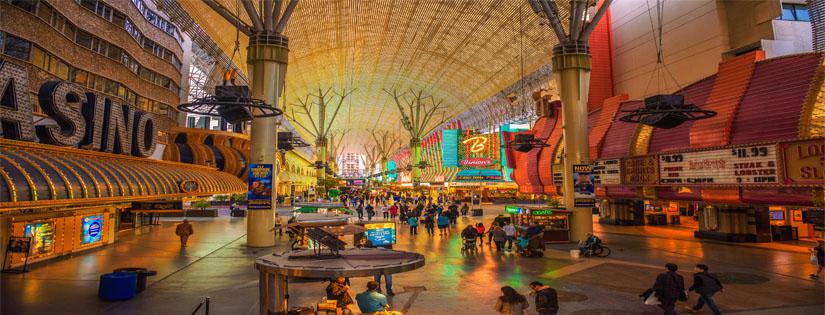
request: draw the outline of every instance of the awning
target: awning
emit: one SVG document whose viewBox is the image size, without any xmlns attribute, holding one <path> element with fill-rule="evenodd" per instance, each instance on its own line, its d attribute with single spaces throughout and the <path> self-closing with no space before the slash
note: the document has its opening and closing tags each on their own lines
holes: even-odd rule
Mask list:
<svg viewBox="0 0 825 315">
<path fill-rule="evenodd" d="M 207 196 L 218 194 L 243 193 L 247 191 L 247 185 L 235 176 L 209 167 L 70 148 L 4 139 L 0 139 L 0 160 L 3 166 L 0 170 L 0 208 L 7 210 L 19 208 L 43 208 L 98 204 L 109 202 L 125 202 Z"/>
</svg>

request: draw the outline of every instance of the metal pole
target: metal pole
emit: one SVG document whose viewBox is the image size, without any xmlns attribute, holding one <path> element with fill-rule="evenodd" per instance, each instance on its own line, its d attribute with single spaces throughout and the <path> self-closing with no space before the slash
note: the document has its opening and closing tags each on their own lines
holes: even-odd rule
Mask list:
<svg viewBox="0 0 825 315">
<path fill-rule="evenodd" d="M 262 99 L 267 103 L 277 107 L 282 90 L 287 67 L 288 51 L 286 44 L 286 39 L 279 36 L 256 35 L 250 38 L 247 58 L 252 97 Z M 276 162 L 277 145 L 273 140 L 277 139 L 278 117 L 266 117 L 253 119 L 250 137 L 250 164 L 272 164 L 274 169 Z M 270 247 L 275 245 L 274 234 L 269 232 L 274 224 L 274 211 L 277 203 L 273 202 L 269 209 L 253 210 L 248 210 L 247 227 L 247 246 L 254 247 Z M 278 182 L 277 174 L 273 174 L 272 190 L 277 191 Z"/>
<path fill-rule="evenodd" d="M 571 240 L 585 240 L 585 233 L 592 232 L 593 228 L 591 207 L 574 207 L 574 199 L 573 165 L 590 163 L 588 130 L 587 123 L 587 104 L 592 57 L 587 52 L 586 44 L 582 46 L 571 45 L 575 47 L 571 53 L 557 46 L 555 55 L 552 60 L 554 73 L 559 86 L 562 102 L 562 107 L 564 152 L 564 170 L 563 191 L 565 207 L 573 212 L 570 219 Z"/>
</svg>

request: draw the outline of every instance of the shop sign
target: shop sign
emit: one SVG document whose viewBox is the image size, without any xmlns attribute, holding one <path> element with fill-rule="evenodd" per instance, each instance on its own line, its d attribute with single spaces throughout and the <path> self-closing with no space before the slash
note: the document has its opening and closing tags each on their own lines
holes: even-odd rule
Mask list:
<svg viewBox="0 0 825 315">
<path fill-rule="evenodd" d="M 487 143 L 490 142 L 488 138 L 484 136 L 478 136 L 474 137 L 468 138 L 462 141 L 462 144 L 466 144 L 471 153 L 478 153 L 484 151 L 488 147 Z"/>
<path fill-rule="evenodd" d="M 643 156 L 639 157 L 630 157 L 622 159 L 622 167 L 621 174 L 623 184 L 632 185 L 654 185 L 658 183 L 659 173 L 658 161 L 657 156 Z"/>
<path fill-rule="evenodd" d="M 550 167 L 552 167 L 552 181 L 553 185 L 555 185 L 559 186 L 563 185 L 563 178 L 564 180 L 563 173 L 563 164 L 554 164 Z"/>
<path fill-rule="evenodd" d="M 620 159 L 610 159 L 608 160 L 599 160 L 593 162 L 593 176 L 595 184 L 605 184 L 609 185 L 616 184 L 621 184 L 621 163 Z"/>
<path fill-rule="evenodd" d="M 790 185 L 821 185 L 825 184 L 825 139 L 820 138 L 818 139 L 781 143 L 781 147 L 784 161 L 784 183 Z"/>
<path fill-rule="evenodd" d="M 454 179 L 454 180 L 459 181 L 494 181 L 494 180 L 498 181 L 503 180 L 503 176 L 501 175 L 457 175 Z"/>
<path fill-rule="evenodd" d="M 524 213 L 524 209 L 520 207 L 509 206 L 505 206 L 505 212 L 515 214 L 522 214 Z"/>
<path fill-rule="evenodd" d="M 531 214 L 535 216 L 542 215 L 552 215 L 552 210 L 533 210 L 532 209 Z"/>
<path fill-rule="evenodd" d="M 595 186 L 593 182 L 593 165 L 573 165 L 574 196 L 574 207 L 591 207 L 595 206 Z"/>
<path fill-rule="evenodd" d="M 733 184 L 737 185 L 748 184 L 778 184 L 776 149 L 775 144 L 767 145 L 752 146 L 672 154 L 659 155 L 661 184 L 692 185 Z"/>
<path fill-rule="evenodd" d="M 248 209 L 252 210 L 257 209 L 272 209 L 272 174 L 273 164 L 251 164 L 249 168 Z"/>
<path fill-rule="evenodd" d="M 471 158 L 467 158 L 459 161 L 459 164 L 463 166 L 474 167 L 478 167 L 491 165 L 496 163 L 497 161 L 493 159 L 482 157 L 475 157 Z"/>
<path fill-rule="evenodd" d="M 49 81 L 40 86 L 37 97 L 39 105 L 45 114 L 55 122 L 51 124 L 36 124 L 32 111 L 32 98 L 29 94 L 30 88 L 26 67 L 12 63 L 0 57 L 0 91 L 4 100 L 8 99 L 15 106 L 0 106 L 0 115 L 3 119 L 3 138 L 23 141 L 38 142 L 46 144 L 142 157 L 148 157 L 156 151 L 159 122 L 154 114 L 139 110 L 93 93 L 87 93 L 72 83 L 65 81 Z"/>
</svg>

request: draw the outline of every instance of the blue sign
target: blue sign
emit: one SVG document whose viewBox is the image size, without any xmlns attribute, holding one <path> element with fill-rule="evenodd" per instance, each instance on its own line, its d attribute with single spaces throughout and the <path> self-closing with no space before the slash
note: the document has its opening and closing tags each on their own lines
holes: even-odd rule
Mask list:
<svg viewBox="0 0 825 315">
<path fill-rule="evenodd" d="M 101 241 L 102 237 L 101 229 L 102 225 L 102 215 L 96 215 L 94 216 L 87 216 L 82 219 L 82 235 L 81 244 L 89 244 Z"/>
<path fill-rule="evenodd" d="M 252 210 L 257 209 L 272 209 L 272 188 L 273 168 L 273 164 L 251 164 L 249 167 L 248 186 L 248 209 Z"/>
<path fill-rule="evenodd" d="M 595 207 L 595 187 L 593 179 L 593 165 L 573 165 L 574 191 L 574 207 Z"/>
<path fill-rule="evenodd" d="M 459 167 L 459 154 L 458 150 L 459 146 L 459 138 L 461 134 L 461 129 L 443 129 L 442 132 L 442 159 L 443 167 Z"/>
<path fill-rule="evenodd" d="M 365 224 L 364 226 L 366 230 L 365 235 L 369 241 L 371 241 L 374 246 L 379 246 L 392 245 L 396 243 L 396 226 L 394 222 L 386 222 L 382 223 L 377 223 Z"/>
</svg>

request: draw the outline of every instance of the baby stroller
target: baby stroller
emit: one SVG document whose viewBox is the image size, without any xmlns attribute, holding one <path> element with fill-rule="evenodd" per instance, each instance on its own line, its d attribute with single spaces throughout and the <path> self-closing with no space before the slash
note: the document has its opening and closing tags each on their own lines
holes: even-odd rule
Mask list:
<svg viewBox="0 0 825 315">
<path fill-rule="evenodd" d="M 477 238 L 475 237 L 471 238 L 467 238 L 462 236 L 463 244 L 465 245 L 460 249 L 463 251 L 471 251 L 476 252 L 477 250 Z"/>
</svg>

